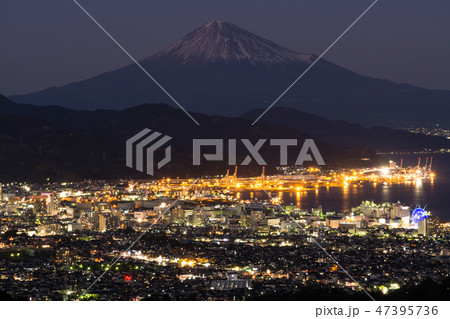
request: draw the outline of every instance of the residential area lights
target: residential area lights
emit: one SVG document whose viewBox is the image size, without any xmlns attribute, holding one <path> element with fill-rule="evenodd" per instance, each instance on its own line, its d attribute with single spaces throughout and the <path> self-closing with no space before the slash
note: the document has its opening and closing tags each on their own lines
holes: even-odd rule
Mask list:
<svg viewBox="0 0 450 319">
<path fill-rule="evenodd" d="M 5 292 L 16 298 L 31 300 L 112 300 L 165 299 L 169 293 L 171 299 L 221 300 L 258 298 L 279 292 L 296 293 L 306 288 L 325 288 L 342 289 L 348 293 L 366 292 L 387 294 L 429 278 L 439 284 L 448 273 L 448 242 L 450 227 L 431 213 L 412 216 L 412 208 L 398 203 L 377 203 L 365 201 L 347 211 L 326 211 L 320 205 L 308 210 L 283 201 L 283 194 L 287 192 L 300 199 L 307 192 L 323 192 L 333 187 L 344 188 L 369 186 L 380 184 L 411 183 L 419 187 L 418 181 L 428 180 L 433 183 L 434 173 L 428 168 L 404 169 L 391 163 L 389 168 L 334 170 L 288 167 L 279 168 L 279 174 L 239 178 L 237 174 L 201 178 L 194 186 L 192 179 L 169 178 L 147 181 L 130 180 L 35 184 L 13 183 L 2 185 L 0 193 L 0 281 Z M 363 284 L 358 286 L 335 262 L 342 265 Z M 315 246 L 314 241 L 319 241 L 335 260 L 331 259 Z M 100 280 L 84 293 L 100 275 Z M 359 267 L 362 260 L 367 267 Z"/>
</svg>

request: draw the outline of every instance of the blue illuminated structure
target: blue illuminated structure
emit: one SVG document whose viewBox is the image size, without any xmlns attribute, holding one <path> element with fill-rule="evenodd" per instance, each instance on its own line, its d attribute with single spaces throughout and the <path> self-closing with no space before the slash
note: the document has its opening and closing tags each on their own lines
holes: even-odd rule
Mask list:
<svg viewBox="0 0 450 319">
<path fill-rule="evenodd" d="M 418 225 L 418 222 L 427 218 L 428 216 L 428 212 L 427 212 L 422 208 L 419 207 L 419 208 L 414 209 L 412 213 L 411 214 L 411 221 L 414 225 Z"/>
</svg>

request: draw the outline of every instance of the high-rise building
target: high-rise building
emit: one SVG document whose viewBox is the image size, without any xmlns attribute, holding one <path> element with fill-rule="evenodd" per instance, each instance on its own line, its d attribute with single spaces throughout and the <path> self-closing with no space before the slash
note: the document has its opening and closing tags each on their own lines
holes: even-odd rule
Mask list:
<svg viewBox="0 0 450 319">
<path fill-rule="evenodd" d="M 390 215 L 390 217 L 391 219 L 396 218 L 400 218 L 409 217 L 411 213 L 410 208 L 409 206 L 404 206 L 398 203 L 394 203 L 391 210 Z"/>
<path fill-rule="evenodd" d="M 181 224 L 185 222 L 185 210 L 181 208 L 182 207 L 172 208 L 171 213 L 170 222 L 173 223 L 177 223 Z"/>
<path fill-rule="evenodd" d="M 429 226 L 427 220 L 428 219 L 423 219 L 418 221 L 418 234 L 426 237 L 430 236 L 430 231 Z"/>
<path fill-rule="evenodd" d="M 264 221 L 265 216 L 263 211 L 252 211 L 251 214 L 251 222 L 252 226 L 257 226 L 263 219 Z"/>
<path fill-rule="evenodd" d="M 426 218 L 418 221 L 418 234 L 427 237 L 433 236 L 437 234 L 439 227 L 440 219 L 436 216 L 430 216 Z"/>
<path fill-rule="evenodd" d="M 433 236 L 437 234 L 439 230 L 440 221 L 439 217 L 435 216 L 430 216 L 427 218 L 430 231 L 430 235 Z"/>
<path fill-rule="evenodd" d="M 36 215 L 43 216 L 47 213 L 47 203 L 46 198 L 39 196 L 37 196 L 33 198 L 33 210 Z"/>
<path fill-rule="evenodd" d="M 120 217 L 118 216 L 107 215 L 106 218 L 106 228 L 108 231 L 112 230 L 116 230 L 119 228 L 120 224 Z"/>
<path fill-rule="evenodd" d="M 241 227 L 250 227 L 251 225 L 251 216 L 247 214 L 244 212 L 242 212 L 240 218 L 240 223 Z"/>
<path fill-rule="evenodd" d="M 47 204 L 47 214 L 49 215 L 53 215 L 57 213 L 59 209 L 59 203 L 57 198 L 54 194 L 50 194 L 48 195 Z"/>
<path fill-rule="evenodd" d="M 98 227 L 98 231 L 101 232 L 105 232 L 107 229 L 106 219 L 107 219 L 105 215 L 101 214 L 99 214 Z"/>
<path fill-rule="evenodd" d="M 196 209 L 193 210 L 192 219 L 192 225 L 195 226 L 201 226 L 203 223 L 203 217 L 204 217 L 203 213 L 201 209 L 196 208 Z"/>
</svg>

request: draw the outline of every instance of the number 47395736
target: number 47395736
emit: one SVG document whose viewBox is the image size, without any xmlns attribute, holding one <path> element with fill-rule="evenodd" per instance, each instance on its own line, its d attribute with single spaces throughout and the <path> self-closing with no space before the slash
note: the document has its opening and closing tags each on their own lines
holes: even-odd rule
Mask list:
<svg viewBox="0 0 450 319">
<path fill-rule="evenodd" d="M 408 316 L 415 315 L 434 315 L 434 316 L 438 315 L 438 306 L 429 307 L 431 306 L 378 306 L 375 312 L 376 312 L 380 315 L 410 315 Z"/>
</svg>

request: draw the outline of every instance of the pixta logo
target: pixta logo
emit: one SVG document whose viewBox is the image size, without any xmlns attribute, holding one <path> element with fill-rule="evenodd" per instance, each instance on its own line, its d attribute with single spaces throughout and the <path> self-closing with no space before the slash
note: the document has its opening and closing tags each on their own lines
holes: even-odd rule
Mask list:
<svg viewBox="0 0 450 319">
<path fill-rule="evenodd" d="M 202 156 L 208 161 L 224 161 L 224 140 L 220 139 L 193 139 L 193 165 L 200 165 Z M 301 148 L 296 160 L 295 165 L 303 165 L 304 162 L 313 161 L 313 155 L 318 165 L 326 165 L 315 143 L 312 139 L 306 139 Z M 258 165 L 267 165 L 267 163 L 259 152 L 268 139 L 259 139 L 254 145 L 249 139 L 241 139 L 240 141 L 248 152 L 249 153 L 245 158 L 240 165 L 249 165 L 253 158 Z M 274 147 L 279 149 L 279 164 L 280 166 L 288 164 L 288 150 L 289 146 L 293 147 L 298 146 L 298 139 L 270 139 L 270 146 Z M 237 165 L 236 152 L 237 144 L 238 140 L 234 139 L 229 139 L 225 147 L 228 147 L 228 165 Z M 204 154 L 202 152 L 202 147 L 214 147 L 214 153 Z"/>
<path fill-rule="evenodd" d="M 126 141 L 126 165 L 131 168 L 134 168 L 139 171 L 144 172 L 144 160 L 146 157 L 146 173 L 153 176 L 155 169 L 154 157 L 155 152 L 173 138 L 162 134 L 158 132 L 153 132 L 149 129 L 146 128 Z M 165 148 L 165 157 L 157 163 L 157 169 L 161 168 L 171 161 L 171 147 L 170 145 Z M 135 157 L 132 155 L 135 154 Z"/>
<path fill-rule="evenodd" d="M 261 148 L 266 144 L 267 139 L 259 139 L 255 144 L 247 139 L 230 139 L 226 140 L 220 139 L 193 139 L 193 147 L 192 151 L 193 165 L 197 166 L 201 165 L 202 161 L 225 161 L 224 154 L 226 149 L 228 165 L 249 165 L 253 159 L 259 165 L 264 166 L 268 164 L 260 153 Z M 155 152 L 169 142 L 172 138 L 155 131 L 154 133 L 149 129 L 145 129 L 127 140 L 126 145 L 126 165 L 139 171 L 144 172 L 144 163 L 146 160 L 146 174 L 153 176 L 156 169 L 160 169 L 171 161 L 171 146 L 166 146 L 164 158 L 155 164 Z M 306 139 L 303 143 L 296 159 L 295 165 L 301 166 L 306 162 L 315 160 L 318 165 L 326 165 L 315 143 L 312 139 Z M 279 155 L 279 166 L 288 165 L 288 153 L 289 147 L 294 147 L 298 146 L 298 139 L 269 139 L 270 146 L 278 149 Z M 237 163 L 237 143 L 242 143 L 248 154 L 241 163 Z M 204 148 L 214 149 L 214 153 L 203 153 Z"/>
</svg>

